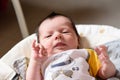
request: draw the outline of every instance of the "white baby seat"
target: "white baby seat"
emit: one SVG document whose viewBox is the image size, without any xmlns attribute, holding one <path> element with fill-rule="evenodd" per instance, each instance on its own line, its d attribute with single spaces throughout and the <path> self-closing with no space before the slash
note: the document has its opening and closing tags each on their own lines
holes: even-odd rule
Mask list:
<svg viewBox="0 0 120 80">
<path fill-rule="evenodd" d="M 25 57 L 30 58 L 31 50 L 31 44 L 34 39 L 36 39 L 36 35 L 34 34 L 31 35 L 21 41 L 8 51 L 0 60 L 0 80 L 12 80 L 12 79 L 16 74 L 17 70 L 15 68 L 16 64 L 15 66 L 15 61 L 20 60 L 18 59 L 22 59 L 16 63 L 23 62 L 25 64 L 27 64 L 27 62 L 24 62 L 21 60 Z M 120 29 L 118 29 L 114 27 L 106 25 L 76 25 L 77 30 L 81 37 L 83 47 L 88 48 L 88 47 L 92 47 L 102 44 L 104 44 L 111 41 L 117 40 L 119 39 L 120 41 Z M 116 65 L 118 61 L 116 61 L 116 59 L 114 64 Z M 24 71 L 23 68 L 21 71 Z M 117 80 L 117 79 L 118 78 L 114 79 Z M 119 67 L 120 69 L 120 64 Z M 24 67 L 26 67 L 25 65 Z M 22 72 L 24 73 L 26 72 Z"/>
</svg>

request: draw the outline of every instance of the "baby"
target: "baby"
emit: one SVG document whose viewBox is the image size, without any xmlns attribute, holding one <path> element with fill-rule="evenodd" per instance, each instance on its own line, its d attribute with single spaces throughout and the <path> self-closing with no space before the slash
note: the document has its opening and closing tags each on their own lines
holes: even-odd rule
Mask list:
<svg viewBox="0 0 120 80">
<path fill-rule="evenodd" d="M 87 53 L 87 58 L 89 54 L 92 59 L 93 58 L 96 58 L 93 60 L 97 60 L 90 64 L 89 64 L 89 60 L 86 60 L 90 66 L 87 68 L 85 69 L 89 72 L 91 72 L 86 74 L 93 78 L 91 78 L 91 80 L 95 80 L 94 77 L 98 77 L 97 76 L 103 79 L 106 79 L 115 75 L 116 71 L 115 67 L 111 61 L 109 59 L 107 52 L 107 48 L 103 45 L 100 46 L 95 48 L 95 51 L 90 49 L 79 49 L 80 47 L 80 37 L 76 30 L 75 25 L 72 20 L 72 19 L 62 14 L 56 13 L 53 12 L 44 19 L 39 25 L 37 33 L 38 43 L 36 44 L 37 41 L 35 39 L 32 45 L 33 52 L 32 52 L 29 65 L 27 70 L 26 79 L 29 80 L 52 80 L 50 79 L 46 79 L 46 75 L 45 74 L 47 73 L 45 69 L 52 69 L 48 67 L 51 66 L 50 62 L 51 57 L 55 57 L 58 54 L 65 54 L 62 52 L 66 51 L 66 53 L 72 50 L 71 54 L 68 55 L 73 55 L 74 51 L 78 50 L 77 55 L 79 54 Z M 93 73 L 94 73 L 94 65 L 93 64 L 98 64 L 97 70 L 95 72 L 95 75 L 90 74 Z M 70 57 L 70 59 L 79 61 L 79 59 L 81 56 L 81 55 L 77 57 Z M 45 66 L 46 61 L 48 63 L 50 63 Z M 63 55 L 61 59 L 65 59 Z M 57 58 L 55 61 L 56 62 L 52 61 L 54 63 L 56 63 Z M 69 80 L 73 80 L 75 79 L 67 79 Z M 49 74 L 47 75 L 51 77 L 53 77 L 49 75 Z M 93 67 L 93 68 L 92 68 L 91 67 L 91 64 Z M 91 69 L 91 70 L 89 70 L 90 67 Z M 94 57 L 91 56 L 95 55 L 94 56 Z M 90 55 L 91 54 L 92 52 L 92 55 Z M 62 69 L 64 68 L 59 68 Z M 79 80 L 81 79 L 80 77 Z M 86 59 L 86 57 L 84 58 Z M 44 65 L 45 67 L 43 67 Z M 44 68 L 44 70 L 42 69 Z M 70 77 L 72 78 L 72 76 Z M 56 78 L 55 80 L 57 80 Z M 58 80 L 60 80 L 59 78 Z M 80 50 L 80 53 L 79 52 Z M 81 52 L 82 51 L 84 52 Z"/>
</svg>

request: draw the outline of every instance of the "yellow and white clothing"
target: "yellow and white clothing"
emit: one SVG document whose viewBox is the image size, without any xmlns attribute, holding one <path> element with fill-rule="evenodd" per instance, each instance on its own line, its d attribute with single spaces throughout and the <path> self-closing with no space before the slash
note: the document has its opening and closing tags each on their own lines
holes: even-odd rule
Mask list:
<svg viewBox="0 0 120 80">
<path fill-rule="evenodd" d="M 91 49 L 71 49 L 73 50 L 69 50 L 59 53 L 58 53 L 54 55 L 47 60 L 42 67 L 42 73 L 44 77 L 44 80 L 95 80 L 95 78 L 94 78 L 97 74 L 98 71 L 100 67 L 100 62 L 97 55 L 95 51 Z"/>
</svg>

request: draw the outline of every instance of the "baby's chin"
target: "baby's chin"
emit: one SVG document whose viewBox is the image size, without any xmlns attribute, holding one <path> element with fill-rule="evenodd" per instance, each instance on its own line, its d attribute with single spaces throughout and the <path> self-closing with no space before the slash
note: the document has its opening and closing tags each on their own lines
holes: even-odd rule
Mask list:
<svg viewBox="0 0 120 80">
<path fill-rule="evenodd" d="M 52 49 L 48 52 L 48 57 L 52 56 L 53 55 L 67 50 L 74 49 L 76 49 L 74 47 L 70 47 L 66 46 L 68 47 L 56 47 Z"/>
<path fill-rule="evenodd" d="M 55 54 L 68 50 L 69 49 L 57 49 L 59 50 L 55 50 L 49 54 L 48 53 L 48 57 L 49 57 Z"/>
</svg>

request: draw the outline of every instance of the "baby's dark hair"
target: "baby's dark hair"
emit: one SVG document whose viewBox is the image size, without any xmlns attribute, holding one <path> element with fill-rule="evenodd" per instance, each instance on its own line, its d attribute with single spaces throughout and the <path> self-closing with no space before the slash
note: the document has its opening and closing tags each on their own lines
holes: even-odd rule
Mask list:
<svg viewBox="0 0 120 80">
<path fill-rule="evenodd" d="M 80 43 L 80 37 L 76 29 L 75 24 L 71 18 L 63 14 L 58 13 L 54 12 L 51 13 L 41 21 L 39 23 L 36 31 L 37 39 L 38 44 L 40 40 L 39 39 L 39 28 L 42 22 L 46 20 L 47 19 L 51 19 L 57 16 L 63 16 L 69 19 L 71 22 L 72 27 L 75 32 L 75 35 L 76 33 L 78 40 L 79 45 Z M 78 46 L 78 48 L 79 48 L 79 47 Z"/>
</svg>

